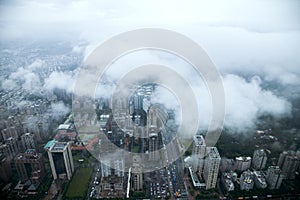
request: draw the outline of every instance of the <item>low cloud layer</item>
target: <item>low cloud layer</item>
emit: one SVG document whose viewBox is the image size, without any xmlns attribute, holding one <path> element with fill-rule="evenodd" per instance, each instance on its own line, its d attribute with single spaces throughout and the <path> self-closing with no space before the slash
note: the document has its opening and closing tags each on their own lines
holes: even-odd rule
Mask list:
<svg viewBox="0 0 300 200">
<path fill-rule="evenodd" d="M 59 101 L 59 102 L 52 104 L 50 106 L 47 112 L 51 114 L 51 115 L 54 119 L 58 119 L 63 116 L 64 116 L 69 112 L 71 111 L 70 107 L 67 107 L 63 102 Z"/>
<path fill-rule="evenodd" d="M 45 82 L 43 88 L 47 90 L 60 89 L 66 90 L 68 93 L 72 93 L 74 89 L 75 75 L 75 73 L 73 72 L 65 72 L 53 71 L 45 80 Z"/>
<path fill-rule="evenodd" d="M 264 90 L 261 86 L 261 80 L 258 76 L 252 77 L 250 81 L 246 81 L 244 78 L 234 75 L 229 74 L 224 76 L 223 81 L 225 90 L 226 100 L 226 109 L 225 126 L 232 128 L 238 131 L 242 131 L 243 129 L 248 128 L 254 127 L 257 119 L 260 116 L 269 114 L 278 118 L 282 117 L 291 116 L 291 112 L 292 108 L 291 104 L 287 100 L 282 97 L 275 96 L 270 90 Z"/>
<path fill-rule="evenodd" d="M 290 102 L 291 94 L 298 96 L 300 89 L 300 56 L 300 31 L 299 12 L 300 4 L 298 0 L 284 1 L 270 1 L 251 0 L 240 2 L 235 0 L 225 1 L 192 1 L 188 2 L 172 1 L 159 2 L 159 7 L 152 1 L 91 1 L 87 2 L 82 0 L 68 2 L 55 0 L 39 2 L 34 0 L 24 2 L 16 1 L 5 1 L 0 4 L 0 28 L 1 41 L 35 40 L 50 41 L 54 39 L 69 41 L 74 45 L 69 50 L 75 54 L 83 54 L 86 59 L 91 51 L 102 42 L 116 34 L 138 28 L 153 27 L 173 30 L 183 34 L 195 41 L 204 48 L 216 66 L 222 76 L 226 98 L 226 111 L 225 126 L 241 131 L 254 126 L 258 117 L 265 114 L 270 114 L 277 118 L 291 116 L 293 108 Z M 211 117 L 210 95 L 201 76 L 197 76 L 188 64 L 175 56 L 164 53 L 142 52 L 144 53 L 130 53 L 112 64 L 107 72 L 108 80 L 100 84 L 98 95 L 108 97 L 114 87 L 114 82 L 136 67 L 142 65 L 154 63 L 168 66 L 176 70 L 184 79 L 188 80 L 198 99 L 199 105 L 199 112 L 203 118 L 203 125 L 207 125 Z M 78 71 L 51 71 L 43 81 L 38 75 L 38 70 L 46 66 L 43 60 L 37 59 L 30 64 L 19 68 L 5 78 L 0 77 L 2 89 L 10 89 L 21 87 L 32 92 L 43 90 L 63 89 L 70 93 L 74 90 Z M 164 101 L 169 107 L 176 107 L 176 101 L 161 91 L 157 91 L 162 98 L 156 102 Z M 57 109 L 67 110 L 57 104 Z"/>
<path fill-rule="evenodd" d="M 2 88 L 10 90 L 21 86 L 24 89 L 33 92 L 37 92 L 41 87 L 41 83 L 39 75 L 37 74 L 37 70 L 42 67 L 43 67 L 43 61 L 39 59 L 37 59 L 32 63 L 24 67 L 19 67 L 16 72 L 11 73 L 7 79 L 3 80 L 2 84 Z"/>
</svg>

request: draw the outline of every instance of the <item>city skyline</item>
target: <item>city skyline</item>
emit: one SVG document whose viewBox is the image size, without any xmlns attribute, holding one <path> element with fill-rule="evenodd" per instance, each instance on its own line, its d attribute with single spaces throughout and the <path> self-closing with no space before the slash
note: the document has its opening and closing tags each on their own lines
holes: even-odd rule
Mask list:
<svg viewBox="0 0 300 200">
<path fill-rule="evenodd" d="M 0 3 L 0 193 L 0 199 L 143 199 L 300 199 L 300 56 L 300 27 L 299 16 L 300 2 L 293 0 L 198 1 L 192 0 L 188 2 L 167 0 L 162 2 L 153 0 L 113 1 L 82 0 L 68 1 L 51 0 L 39 1 L 5 0 Z"/>
</svg>

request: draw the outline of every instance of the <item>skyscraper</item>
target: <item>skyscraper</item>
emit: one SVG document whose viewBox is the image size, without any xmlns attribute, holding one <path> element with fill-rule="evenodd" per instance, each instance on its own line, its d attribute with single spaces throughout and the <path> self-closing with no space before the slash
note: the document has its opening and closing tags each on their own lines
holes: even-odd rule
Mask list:
<svg viewBox="0 0 300 200">
<path fill-rule="evenodd" d="M 281 153 L 278 161 L 278 165 L 281 169 L 284 176 L 284 178 L 289 179 L 295 179 L 295 174 L 298 167 L 300 163 L 300 161 L 298 157 L 297 156 L 295 151 L 285 151 Z"/>
<path fill-rule="evenodd" d="M 158 160 L 159 155 L 157 149 L 158 151 L 158 134 L 154 132 L 150 133 L 149 134 L 149 160 Z"/>
<path fill-rule="evenodd" d="M 43 158 L 41 153 L 37 153 L 35 149 L 28 149 L 23 153 L 21 153 L 16 156 L 14 160 L 18 175 L 21 182 L 24 182 L 30 179 L 32 183 L 37 183 L 37 182 L 41 183 L 45 175 L 45 170 Z"/>
<path fill-rule="evenodd" d="M 256 170 L 253 171 L 254 177 L 254 181 L 257 188 L 261 188 L 263 189 L 267 187 L 267 185 L 265 177 L 263 172 L 261 171 L 254 171 Z"/>
<path fill-rule="evenodd" d="M 147 127 L 148 131 L 149 143 L 149 160 L 157 160 L 159 159 L 159 155 L 157 151 L 158 149 L 158 133 L 157 120 L 156 109 L 152 108 L 150 108 L 148 113 L 147 122 L 148 126 Z"/>
<path fill-rule="evenodd" d="M 257 170 L 264 169 L 266 165 L 267 158 L 266 151 L 265 153 L 264 149 L 258 149 L 260 150 L 255 150 L 253 155 L 252 164 L 253 168 Z"/>
<path fill-rule="evenodd" d="M 195 135 L 193 139 L 193 143 L 192 160 L 192 166 L 194 170 L 195 171 L 199 171 L 200 175 L 203 171 L 204 163 L 204 159 L 206 152 L 206 144 L 204 139 L 202 135 Z"/>
<path fill-rule="evenodd" d="M 54 142 L 48 151 L 48 155 L 52 172 L 53 178 L 56 179 L 66 179 L 70 180 L 74 171 L 74 167 L 70 144 L 69 142 Z"/>
<path fill-rule="evenodd" d="M 124 175 L 124 160 L 122 158 L 118 159 L 109 158 L 101 160 L 101 173 L 102 177 L 108 177 L 112 175 L 115 175 L 119 177 L 123 177 Z"/>
<path fill-rule="evenodd" d="M 9 158 L 8 160 L 5 155 L 0 153 L 0 179 L 5 182 L 9 182 L 12 175 L 12 170 L 10 162 Z"/>
<path fill-rule="evenodd" d="M 268 188 L 271 189 L 279 189 L 281 185 L 282 181 L 284 177 L 280 170 L 279 166 L 270 166 L 267 171 L 266 174 L 266 180 L 268 184 Z"/>
<path fill-rule="evenodd" d="M 246 171 L 245 171 L 241 174 L 240 181 L 240 189 L 243 190 L 248 190 L 246 191 L 253 189 L 254 183 L 254 173 L 249 170 Z"/>
<path fill-rule="evenodd" d="M 211 147 L 207 148 L 207 150 L 208 153 L 207 156 L 205 160 L 204 171 L 204 177 L 206 185 L 206 189 L 209 190 L 207 189 L 215 188 L 217 180 L 219 169 L 220 162 L 221 160 L 220 156 L 216 147 Z"/>
<path fill-rule="evenodd" d="M 13 159 L 19 151 L 18 145 L 17 143 L 17 139 L 12 137 L 11 137 L 6 140 L 5 139 L 5 144 L 0 145 L 0 153 L 4 153 L 8 159 Z"/>
<path fill-rule="evenodd" d="M 134 157 L 133 155 L 133 160 L 132 173 L 132 177 L 133 189 L 136 190 L 142 190 L 143 188 L 143 176 L 141 163 L 141 159 L 140 157 L 135 155 Z"/>
<path fill-rule="evenodd" d="M 251 157 L 236 157 L 235 165 L 235 169 L 238 171 L 242 172 L 250 168 L 251 164 Z"/>
<path fill-rule="evenodd" d="M 101 161 L 101 173 L 102 177 L 107 177 L 111 175 L 111 171 L 110 160 L 105 160 Z"/>
<path fill-rule="evenodd" d="M 36 144 L 35 135 L 30 133 L 26 133 L 22 135 L 21 138 L 22 145 L 24 149 L 24 150 L 31 149 L 36 149 Z"/>
</svg>

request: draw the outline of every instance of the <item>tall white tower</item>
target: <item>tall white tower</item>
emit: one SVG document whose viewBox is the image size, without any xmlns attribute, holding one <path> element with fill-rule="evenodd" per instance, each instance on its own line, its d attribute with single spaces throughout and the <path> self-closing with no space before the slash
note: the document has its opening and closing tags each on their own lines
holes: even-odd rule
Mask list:
<svg viewBox="0 0 300 200">
<path fill-rule="evenodd" d="M 216 147 L 208 147 L 207 150 L 208 154 L 205 160 L 204 173 L 204 178 L 206 183 L 206 187 L 207 191 L 209 189 L 215 188 L 217 180 L 219 169 L 220 162 L 221 160 L 220 156 Z"/>
<path fill-rule="evenodd" d="M 203 173 L 204 161 L 205 156 L 206 152 L 206 145 L 205 140 L 202 135 L 195 135 L 193 139 L 193 143 L 192 160 L 192 167 L 194 171 L 198 171 L 200 174 Z"/>
</svg>

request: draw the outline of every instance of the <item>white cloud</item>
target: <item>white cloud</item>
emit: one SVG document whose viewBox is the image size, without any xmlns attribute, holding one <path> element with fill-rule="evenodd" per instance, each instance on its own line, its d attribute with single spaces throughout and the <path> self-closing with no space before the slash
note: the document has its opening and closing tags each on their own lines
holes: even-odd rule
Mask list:
<svg viewBox="0 0 300 200">
<path fill-rule="evenodd" d="M 9 89 L 13 89 L 19 86 L 21 86 L 26 90 L 33 92 L 37 92 L 42 89 L 41 88 L 41 84 L 39 76 L 34 71 L 39 68 L 42 67 L 42 63 L 43 63 L 39 58 L 32 63 L 27 66 L 21 67 L 20 67 L 14 72 L 9 75 L 8 79 L 4 80 L 2 83 L 2 88 Z"/>
<path fill-rule="evenodd" d="M 61 72 L 55 71 L 51 73 L 49 77 L 45 79 L 45 82 L 43 88 L 47 90 L 52 90 L 56 88 L 59 89 L 63 89 L 70 93 L 73 92 L 75 80 L 75 76 L 73 72 Z"/>
<path fill-rule="evenodd" d="M 56 119 L 65 115 L 72 110 L 64 104 L 64 103 L 60 101 L 56 103 L 52 103 L 51 105 L 47 111 L 47 113 L 49 113 Z"/>
<path fill-rule="evenodd" d="M 245 128 L 250 128 L 254 126 L 256 121 L 258 117 L 264 114 L 270 114 L 278 118 L 285 116 L 290 116 L 292 107 L 288 101 L 281 97 L 276 96 L 270 91 L 262 89 L 261 87 L 259 78 L 257 76 L 250 81 L 246 81 L 246 80 L 236 75 L 226 75 L 223 79 L 224 86 L 226 98 L 226 109 L 225 126 L 241 131 Z"/>
<path fill-rule="evenodd" d="M 88 1 L 79 0 L 75 1 L 42 1 L 30 0 L 6 2 L 0 4 L 0 15 L 1 19 L 0 40 L 29 39 L 42 39 L 55 38 L 76 41 L 81 40 L 88 41 L 89 45 L 85 48 L 75 42 L 72 52 L 88 55 L 98 44 L 114 35 L 125 31 L 143 27 L 153 27 L 169 29 L 183 33 L 203 46 L 222 74 L 226 95 L 226 125 L 236 128 L 250 127 L 254 124 L 257 117 L 263 113 L 269 113 L 276 116 L 289 115 L 292 109 L 288 100 L 276 95 L 270 90 L 263 89 L 261 85 L 265 82 L 273 81 L 285 86 L 287 90 L 300 84 L 300 56 L 300 27 L 299 14 L 300 2 L 296 0 L 287 1 L 255 0 L 239 1 L 235 0 L 225 1 L 199 1 L 195 0 L 187 2 L 170 0 L 164 1 Z M 190 79 L 190 83 L 197 93 L 201 100 L 200 113 L 210 113 L 209 100 L 205 91 L 205 86 L 198 81 L 199 77 L 193 76 L 193 72 L 187 70 L 187 65 L 182 61 L 171 56 L 150 54 L 131 54 L 121 63 L 117 63 L 108 70 L 108 74 L 114 78 L 120 76 L 139 64 L 157 63 L 177 67 L 184 78 Z M 34 71 L 44 65 L 43 60 L 37 60 L 29 66 L 20 68 L 9 76 L 9 79 L 1 81 L 4 88 L 13 88 L 17 86 L 17 81 L 21 80 L 22 86 L 29 90 L 41 85 Z M 69 92 L 73 91 L 75 76 L 73 72 L 53 72 L 45 81 L 43 87 L 50 90 L 56 88 L 65 89 Z M 247 82 L 244 78 L 258 74 L 260 78 L 256 77 Z M 107 84 L 103 90 L 106 95 L 112 86 Z M 123 66 L 130 66 L 125 70 Z"/>
</svg>

